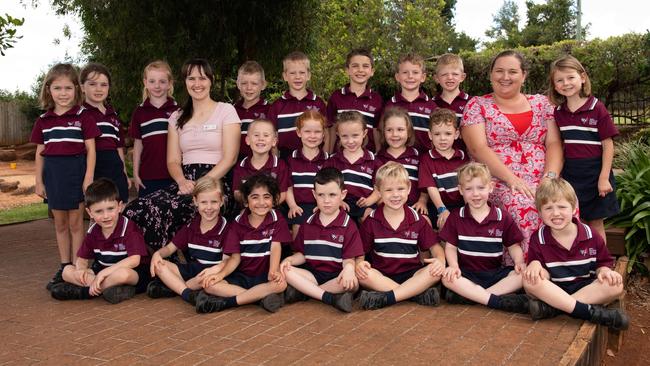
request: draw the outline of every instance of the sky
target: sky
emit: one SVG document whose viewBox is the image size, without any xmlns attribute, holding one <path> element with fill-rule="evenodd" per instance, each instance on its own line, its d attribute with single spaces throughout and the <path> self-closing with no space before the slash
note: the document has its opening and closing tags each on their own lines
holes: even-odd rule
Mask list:
<svg viewBox="0 0 650 366">
<path fill-rule="evenodd" d="M 64 61 L 84 61 L 84 57 L 81 53 L 79 44 L 83 36 L 83 31 L 80 21 L 74 16 L 58 17 L 50 7 L 49 0 L 40 0 L 37 9 L 21 4 L 21 0 L 0 0 L 0 14 L 8 13 L 17 18 L 25 18 L 25 24 L 18 28 L 18 34 L 22 36 L 13 47 L 7 51 L 5 56 L 0 56 L 0 88 L 9 91 L 29 91 L 40 73 L 46 72 L 48 67 L 54 63 Z M 583 25 L 590 23 L 588 39 L 601 38 L 632 32 L 643 33 L 650 28 L 648 17 L 650 10 L 650 0 L 582 0 Z M 464 32 L 474 38 L 486 40 L 484 33 L 492 24 L 493 16 L 503 4 L 503 0 L 457 0 L 455 15 L 456 29 Z M 525 0 L 517 0 L 523 27 L 526 17 Z M 71 31 L 71 39 L 66 39 L 63 35 L 63 28 L 67 25 Z M 60 44 L 54 44 L 55 40 L 59 40 Z"/>
</svg>

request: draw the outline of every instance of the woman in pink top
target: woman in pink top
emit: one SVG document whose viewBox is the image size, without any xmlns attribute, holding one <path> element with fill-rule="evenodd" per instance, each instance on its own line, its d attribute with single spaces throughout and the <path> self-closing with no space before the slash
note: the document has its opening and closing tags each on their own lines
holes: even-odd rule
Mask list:
<svg viewBox="0 0 650 366">
<path fill-rule="evenodd" d="M 537 186 L 543 177 L 555 177 L 562 168 L 562 149 L 559 131 L 554 119 L 553 108 L 545 96 L 523 94 L 521 90 L 528 68 L 522 55 L 512 50 L 500 52 L 491 62 L 490 76 L 493 92 L 484 96 L 472 98 L 465 108 L 461 126 L 462 136 L 470 154 L 475 160 L 485 163 L 496 178 L 496 185 L 490 198 L 492 203 L 505 208 L 518 224 L 524 235 L 523 250 L 527 253 L 529 237 L 538 228 L 540 221 L 535 207 L 534 196 Z M 507 256 L 506 261 L 511 266 L 512 260 Z"/>
<path fill-rule="evenodd" d="M 137 223 L 142 230 L 148 246 L 155 250 L 165 245 L 179 227 L 191 220 L 196 213 L 191 194 L 196 180 L 206 174 L 222 180 L 225 187 L 224 197 L 231 197 L 231 187 L 227 186 L 228 180 L 222 179 L 235 163 L 239 151 L 240 121 L 235 109 L 231 104 L 214 101 L 210 96 L 210 91 L 214 77 L 213 70 L 206 59 L 193 59 L 184 64 L 181 71 L 189 97 L 183 108 L 170 116 L 168 131 L 167 158 L 167 168 L 175 183 L 166 189 L 160 190 L 131 202 L 125 209 L 124 214 Z"/>
</svg>

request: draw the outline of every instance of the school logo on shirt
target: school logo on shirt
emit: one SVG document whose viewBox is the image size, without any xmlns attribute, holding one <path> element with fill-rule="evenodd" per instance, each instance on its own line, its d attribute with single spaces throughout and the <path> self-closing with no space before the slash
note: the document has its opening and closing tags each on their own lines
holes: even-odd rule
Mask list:
<svg viewBox="0 0 650 366">
<path fill-rule="evenodd" d="M 220 243 L 220 241 L 218 240 L 208 240 L 208 245 L 211 247 L 215 247 L 213 248 L 219 247 Z"/>
<path fill-rule="evenodd" d="M 81 122 L 79 121 L 71 121 L 67 123 L 69 125 L 67 126 L 81 127 Z"/>
<path fill-rule="evenodd" d="M 503 233 L 503 231 L 499 229 L 488 229 L 488 232 L 490 236 L 501 237 L 502 237 Z"/>
<path fill-rule="evenodd" d="M 360 169 L 362 172 L 372 175 L 373 173 L 373 169 L 371 167 L 361 166 Z"/>
<path fill-rule="evenodd" d="M 588 125 L 593 126 L 597 125 L 598 121 L 597 119 L 584 117 L 580 119 L 583 125 L 584 124 Z"/>
<path fill-rule="evenodd" d="M 597 255 L 597 250 L 594 248 L 589 248 L 589 255 L 592 256 Z"/>
<path fill-rule="evenodd" d="M 404 237 L 407 238 L 413 239 L 417 239 L 419 234 L 417 231 L 408 231 L 408 230 L 404 232 Z"/>
<path fill-rule="evenodd" d="M 117 243 L 113 245 L 114 249 L 118 251 L 122 251 L 126 250 L 125 244 L 121 243 Z"/>
<path fill-rule="evenodd" d="M 266 237 L 272 236 L 274 233 L 274 229 L 267 229 L 269 230 L 264 230 L 262 233 L 263 236 Z"/>
<path fill-rule="evenodd" d="M 307 109 L 316 110 L 314 111 L 319 111 L 319 110 L 318 106 L 313 105 L 309 105 L 305 108 Z"/>
<path fill-rule="evenodd" d="M 418 165 L 419 162 L 415 159 L 406 159 L 407 161 L 407 163 L 414 165 Z"/>
<path fill-rule="evenodd" d="M 331 234 L 331 239 L 334 243 L 335 242 L 343 243 L 344 239 L 344 237 L 343 235 Z"/>
<path fill-rule="evenodd" d="M 275 179 L 277 179 L 277 173 L 273 172 L 271 172 L 270 175 L 272 177 Z"/>
</svg>

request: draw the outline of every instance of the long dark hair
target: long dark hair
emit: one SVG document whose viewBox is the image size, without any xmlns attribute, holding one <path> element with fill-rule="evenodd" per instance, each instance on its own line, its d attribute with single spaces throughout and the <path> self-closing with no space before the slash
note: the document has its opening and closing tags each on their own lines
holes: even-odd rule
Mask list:
<svg viewBox="0 0 650 366">
<path fill-rule="evenodd" d="M 211 81 L 211 85 L 214 81 L 214 72 L 208 60 L 200 58 L 189 59 L 182 67 L 181 72 L 181 77 L 183 81 L 190 75 L 192 71 L 196 68 Z M 178 128 L 181 129 L 193 115 L 193 103 L 189 94 L 182 108 L 182 112 L 177 121 Z"/>
</svg>

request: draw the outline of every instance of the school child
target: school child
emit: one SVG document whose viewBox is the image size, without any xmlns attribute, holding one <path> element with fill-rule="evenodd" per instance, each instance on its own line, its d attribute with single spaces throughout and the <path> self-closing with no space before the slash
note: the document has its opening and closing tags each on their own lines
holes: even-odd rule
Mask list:
<svg viewBox="0 0 650 366">
<path fill-rule="evenodd" d="M 88 115 L 82 113 L 83 109 L 79 104 L 81 100 L 81 92 L 78 75 L 74 67 L 69 64 L 57 64 L 50 69 L 46 75 L 39 96 L 40 106 L 47 111 L 35 121 L 30 141 L 37 144 L 35 159 L 35 193 L 46 200 L 54 218 L 55 230 L 61 265 L 46 287 L 49 291 L 54 284 L 62 281 L 63 268 L 73 262 L 84 238 L 83 221 L 83 191 L 92 183 L 95 166 L 95 137 L 101 135 L 98 127 Z"/>
<path fill-rule="evenodd" d="M 604 104 L 591 95 L 591 86 L 589 78 L 584 68 L 576 58 L 568 55 L 552 62 L 549 80 L 549 98 L 557 107 L 554 114 L 563 141 L 564 153 L 564 164 L 561 176 L 572 185 L 578 196 L 581 219 L 594 229 L 606 241 L 604 218 L 617 214 L 620 208 L 615 194 L 615 180 L 611 169 L 614 151 L 613 137 L 617 136 L 618 132 Z"/>
<path fill-rule="evenodd" d="M 281 243 L 289 243 L 291 239 L 287 224 L 281 214 L 272 207 L 278 204 L 280 191 L 276 180 L 265 174 L 259 174 L 248 178 L 241 186 L 241 192 L 246 201 L 246 209 L 234 220 L 226 233 L 223 241 L 224 267 L 221 271 L 205 278 L 202 284 L 204 291 L 200 292 L 196 299 L 196 312 L 201 313 L 217 312 L 231 307 L 254 303 L 260 300 L 260 305 L 269 312 L 275 312 L 285 303 L 282 294 L 286 287 L 286 283 L 280 271 Z"/>
<path fill-rule="evenodd" d="M 419 180 L 418 185 L 420 189 L 426 190 L 431 201 L 429 212 L 431 220 L 437 225 L 438 229 L 442 229 L 453 208 L 463 207 L 463 200 L 459 191 L 457 175 L 457 169 L 469 161 L 468 157 L 462 149 L 454 147 L 454 142 L 459 138 L 458 121 L 453 112 L 447 109 L 441 108 L 431 112 L 429 136 L 432 147 L 427 153 L 422 156 L 419 167 Z"/>
<path fill-rule="evenodd" d="M 53 285 L 51 291 L 52 297 L 59 300 L 88 299 L 101 296 L 110 303 L 115 304 L 133 297 L 137 293 L 144 292 L 150 279 L 148 271 L 149 257 L 143 236 L 135 223 L 120 214 L 124 204 L 120 199 L 119 192 L 114 182 L 106 178 L 101 178 L 90 184 L 85 193 L 86 211 L 94 221 L 77 253 L 77 258 L 74 265 L 70 264 L 64 267 L 62 276 L 64 281 Z M 89 266 L 89 260 L 93 260 L 93 264 Z"/>
<path fill-rule="evenodd" d="M 372 152 L 376 152 L 379 147 L 380 134 L 378 128 L 379 118 L 381 115 L 383 104 L 383 100 L 379 93 L 369 88 L 368 83 L 369 79 L 374 75 L 374 62 L 372 54 L 368 49 L 362 48 L 352 50 L 346 55 L 345 70 L 349 77 L 349 83 L 340 89 L 333 92 L 327 103 L 327 119 L 330 121 L 335 121 L 338 114 L 344 111 L 355 110 L 363 114 L 366 121 L 368 133 L 368 143 L 366 148 Z M 330 131 L 330 139 L 331 145 L 326 151 L 333 151 L 336 140 L 336 132 L 333 127 Z"/>
<path fill-rule="evenodd" d="M 418 174 L 420 159 L 419 152 L 413 147 L 414 139 L 414 130 L 410 117 L 405 109 L 398 107 L 392 107 L 384 111 L 380 120 L 379 127 L 380 137 L 378 141 L 380 148 L 377 154 L 377 158 L 380 166 L 390 161 L 394 161 L 404 166 L 409 174 L 411 185 L 407 201 L 407 205 L 411 206 L 419 213 L 428 215 L 427 206 L 428 197 L 426 192 L 421 192 L 418 188 Z"/>
<path fill-rule="evenodd" d="M 240 98 L 234 105 L 241 122 L 241 138 L 240 145 L 239 160 L 251 153 L 250 147 L 246 144 L 245 139 L 249 125 L 253 120 L 262 119 L 267 119 L 270 105 L 265 99 L 261 97 L 261 93 L 267 86 L 264 70 L 260 64 L 255 61 L 247 61 L 238 68 L 237 85 L 240 94 Z"/>
<path fill-rule="evenodd" d="M 407 110 L 414 126 L 415 134 L 415 147 L 423 155 L 430 147 L 430 141 L 428 136 L 429 126 L 429 116 L 437 107 L 436 103 L 427 96 L 425 92 L 421 90 L 421 86 L 426 78 L 425 61 L 420 55 L 412 54 L 407 54 L 399 57 L 395 78 L 400 86 L 400 90 L 385 104 L 384 108 L 395 106 L 401 107 Z"/>
<path fill-rule="evenodd" d="M 431 98 L 438 107 L 448 109 L 454 112 L 459 123 L 462 117 L 465 106 L 469 99 L 469 95 L 460 89 L 460 85 L 465 79 L 466 75 L 464 71 L 463 61 L 460 56 L 449 53 L 445 53 L 437 59 L 434 77 L 435 82 L 440 86 L 441 92 Z"/>
<path fill-rule="evenodd" d="M 96 155 L 96 161 L 94 179 L 105 177 L 113 181 L 118 188 L 122 202 L 127 203 L 131 182 L 128 178 L 124 162 L 124 141 L 122 123 L 113 109 L 107 102 L 111 80 L 110 74 L 106 66 L 96 63 L 89 63 L 80 71 L 80 80 L 82 92 L 85 99 L 83 105 L 85 110 L 83 113 L 88 114 L 95 122 L 101 132 L 100 136 L 95 139 Z"/>
<path fill-rule="evenodd" d="M 522 313 L 528 313 L 528 298 L 524 295 L 511 294 L 522 288 L 522 274 L 526 266 L 522 249 L 520 245 L 523 235 L 509 214 L 497 207 L 492 206 L 487 199 L 493 188 L 490 172 L 484 164 L 471 162 L 458 170 L 458 178 L 460 193 L 466 203 L 462 208 L 453 210 L 446 223 L 438 235 L 446 242 L 445 253 L 448 265 L 444 272 L 443 283 L 447 289 L 446 300 L 450 303 L 465 303 L 469 300 L 500 310 Z M 502 265 L 503 247 L 507 248 L 515 264 L 514 268 Z"/>
<path fill-rule="evenodd" d="M 166 246 L 158 250 L 152 255 L 150 267 L 151 276 L 157 278 L 150 282 L 147 288 L 147 293 L 150 298 L 173 297 L 179 295 L 186 301 L 194 305 L 196 296 L 201 288 L 201 281 L 208 276 L 223 269 L 222 261 L 223 241 L 227 220 L 220 215 L 220 209 L 224 201 L 223 194 L 223 188 L 220 181 L 212 177 L 206 175 L 197 180 L 192 193 L 194 203 L 199 214 L 189 223 L 180 229 Z M 187 262 L 177 264 L 164 260 L 178 250 L 182 251 Z"/>
<path fill-rule="evenodd" d="M 306 299 L 306 295 L 330 305 L 343 312 L 351 312 L 353 295 L 358 289 L 358 281 L 355 275 L 355 264 L 356 258 L 364 255 L 362 243 L 355 223 L 340 206 L 346 194 L 342 172 L 334 168 L 324 168 L 316 174 L 312 193 L 316 200 L 318 209 L 301 226 L 293 245 L 295 253 L 282 261 L 280 268 L 288 284 L 284 299 L 288 303 Z"/>
<path fill-rule="evenodd" d="M 292 228 L 292 235 L 294 239 L 298 232 L 299 227 L 307 218 L 311 216 L 316 206 L 316 202 L 312 190 L 314 186 L 314 177 L 323 167 L 330 154 L 322 150 L 324 135 L 327 131 L 327 123 L 325 118 L 319 111 L 307 110 L 296 119 L 297 133 L 302 143 L 302 148 L 293 151 L 287 161 L 291 178 L 291 186 L 287 189 L 286 200 L 289 209 L 288 214 L 288 221 Z"/>
<path fill-rule="evenodd" d="M 179 108 L 173 97 L 173 77 L 171 69 L 167 62 L 160 60 L 149 63 L 143 70 L 143 101 L 135 110 L 132 115 L 129 133 L 133 140 L 133 177 L 132 181 L 140 198 L 160 189 L 166 188 L 175 182 L 170 176 L 166 165 L 168 121 L 171 114 Z"/>
<path fill-rule="evenodd" d="M 296 134 L 295 119 L 306 110 L 311 109 L 318 111 L 324 114 L 326 110 L 325 102 L 306 86 L 311 78 L 310 67 L 310 61 L 306 54 L 298 51 L 289 54 L 283 60 L 283 79 L 288 85 L 288 90 L 272 104 L 269 110 L 268 119 L 273 122 L 278 132 L 278 147 L 282 158 L 289 156 L 292 151 L 301 147 L 300 140 Z M 329 134 L 324 134 L 325 148 L 329 148 Z"/>
<path fill-rule="evenodd" d="M 289 172 L 285 161 L 279 158 L 274 151 L 278 137 L 273 124 L 267 120 L 255 120 L 248 126 L 248 132 L 245 139 L 246 143 L 251 149 L 251 153 L 240 161 L 233 169 L 233 183 L 235 200 L 243 204 L 246 196 L 242 196 L 239 188 L 241 184 L 245 182 L 247 178 L 255 174 L 260 173 L 268 174 L 278 181 L 280 189 L 279 203 L 284 202 L 288 188 L 290 184 L 289 177 Z"/>
<path fill-rule="evenodd" d="M 437 306 L 440 300 L 439 288 L 433 286 L 440 281 L 445 267 L 444 253 L 430 224 L 413 209 L 405 204 L 411 184 L 407 170 L 397 162 L 388 162 L 376 172 L 376 186 L 381 195 L 382 204 L 369 215 L 361 225 L 360 233 L 369 262 L 362 257 L 357 259 L 356 274 L 361 286 L 372 291 L 362 290 L 360 297 L 361 307 L 365 309 L 377 309 L 410 299 L 422 305 Z M 432 257 L 423 260 L 426 264 L 421 263 L 420 252 L 429 251 Z"/>
<path fill-rule="evenodd" d="M 543 179 L 536 192 L 535 203 L 544 224 L 531 238 L 528 256 L 528 266 L 523 275 L 525 292 L 538 299 L 529 301 L 530 314 L 534 320 L 552 317 L 564 313 L 576 318 L 607 326 L 614 329 L 628 329 L 630 319 L 622 309 L 609 309 L 602 306 L 619 297 L 624 291 L 622 276 L 611 269 L 614 262 L 601 236 L 576 217 L 577 196 L 574 190 L 568 182 L 561 178 Z"/>
<path fill-rule="evenodd" d="M 376 159 L 374 154 L 364 148 L 367 135 L 367 130 L 365 120 L 362 114 L 356 111 L 344 111 L 337 116 L 336 129 L 341 146 L 341 150 L 331 156 L 325 163 L 325 167 L 335 167 L 343 173 L 347 194 L 342 206 L 352 218 L 358 221 L 368 213 L 370 209 L 379 199 L 379 194 L 373 191 L 373 178 L 380 162 Z"/>
</svg>

